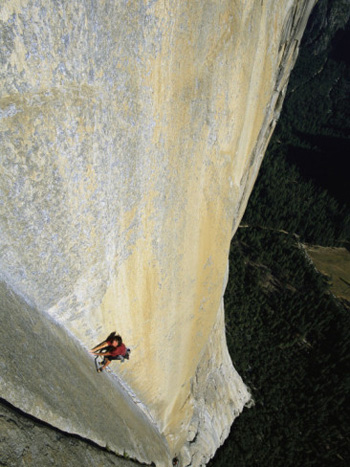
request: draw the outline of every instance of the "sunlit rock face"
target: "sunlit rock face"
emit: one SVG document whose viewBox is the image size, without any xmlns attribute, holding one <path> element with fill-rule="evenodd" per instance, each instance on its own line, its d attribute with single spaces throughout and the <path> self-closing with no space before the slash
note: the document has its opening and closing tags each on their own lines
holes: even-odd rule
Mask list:
<svg viewBox="0 0 350 467">
<path fill-rule="evenodd" d="M 123 366 L 112 364 L 150 411 L 161 434 L 167 439 L 170 454 L 180 456 L 186 464 L 198 465 L 208 460 L 226 437 L 232 422 L 249 400 L 249 393 L 232 366 L 225 344 L 222 299 L 226 282 L 227 263 L 230 241 L 242 216 L 282 102 L 287 80 L 297 54 L 299 41 L 315 0 L 244 0 L 105 1 L 3 0 L 0 5 L 1 45 L 1 95 L 0 108 L 1 142 L 0 165 L 1 279 L 36 310 L 63 326 L 68 335 L 88 349 L 116 329 L 132 349 L 132 359 Z M 44 410 L 37 415 L 65 430 L 63 421 Z"/>
</svg>

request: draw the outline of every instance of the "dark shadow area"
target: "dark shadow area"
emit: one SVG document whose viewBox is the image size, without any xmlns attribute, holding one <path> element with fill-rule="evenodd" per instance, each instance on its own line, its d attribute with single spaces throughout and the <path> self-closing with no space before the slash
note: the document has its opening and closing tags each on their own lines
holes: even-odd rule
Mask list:
<svg viewBox="0 0 350 467">
<path fill-rule="evenodd" d="M 307 179 L 313 179 L 319 187 L 324 188 L 340 202 L 350 205 L 350 199 L 349 174 L 348 170 L 349 164 L 350 144 L 350 140 L 333 136 L 317 136 L 304 134 L 300 137 L 309 144 L 312 149 L 289 146 L 287 153 L 287 160 L 297 166 L 301 174 Z"/>
<path fill-rule="evenodd" d="M 346 28 L 338 31 L 333 39 L 331 48 L 330 57 L 332 59 L 339 62 L 341 61 L 347 63 L 345 64 L 350 65 L 350 28 L 348 23 Z"/>
</svg>

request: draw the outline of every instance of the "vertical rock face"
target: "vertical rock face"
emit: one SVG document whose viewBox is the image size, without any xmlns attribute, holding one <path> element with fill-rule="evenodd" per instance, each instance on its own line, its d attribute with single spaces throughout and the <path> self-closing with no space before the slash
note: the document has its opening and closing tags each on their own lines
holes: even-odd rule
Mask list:
<svg viewBox="0 0 350 467">
<path fill-rule="evenodd" d="M 150 411 L 169 446 L 169 453 L 180 455 L 187 464 L 198 465 L 209 458 L 224 439 L 233 420 L 250 398 L 247 390 L 233 368 L 225 344 L 222 298 L 225 286 L 229 243 L 241 218 L 282 103 L 288 77 L 295 60 L 299 42 L 314 0 L 140 1 L 105 1 L 3 0 L 0 6 L 1 52 L 0 124 L 1 128 L 0 203 L 1 241 L 0 273 L 3 281 L 44 317 L 60 324 L 71 337 L 89 348 L 115 328 L 132 349 L 132 359 L 118 371 Z M 35 415 L 64 429 L 64 423 L 47 410 Z M 13 403 L 11 388 L 7 385 L 8 399 Z"/>
</svg>

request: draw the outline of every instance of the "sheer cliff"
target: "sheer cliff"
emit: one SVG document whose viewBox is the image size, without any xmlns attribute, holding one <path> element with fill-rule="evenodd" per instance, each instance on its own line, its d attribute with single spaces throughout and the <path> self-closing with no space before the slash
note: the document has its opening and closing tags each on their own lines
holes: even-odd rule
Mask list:
<svg viewBox="0 0 350 467">
<path fill-rule="evenodd" d="M 1 396 L 15 406 L 63 430 L 80 435 L 144 462 L 167 466 L 174 455 L 186 466 L 206 463 L 226 437 L 232 423 L 251 397 L 231 363 L 225 344 L 223 298 L 230 241 L 241 218 L 282 105 L 285 89 L 314 0 L 142 1 L 95 2 L 40 0 L 5 0 L 0 3 L 1 51 L 0 123 L 1 127 L 0 205 L 1 239 Z M 132 349 L 132 359 L 121 367 L 114 363 L 115 375 L 96 375 L 87 350 L 115 329 Z M 21 355 L 14 365 L 7 365 L 15 353 Z M 96 394 L 103 395 L 96 406 Z"/>
</svg>

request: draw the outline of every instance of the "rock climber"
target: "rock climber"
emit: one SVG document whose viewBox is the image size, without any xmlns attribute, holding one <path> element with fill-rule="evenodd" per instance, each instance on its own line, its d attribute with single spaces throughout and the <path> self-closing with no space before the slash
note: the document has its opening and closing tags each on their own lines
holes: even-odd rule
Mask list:
<svg viewBox="0 0 350 467">
<path fill-rule="evenodd" d="M 90 350 L 90 353 L 93 353 L 99 350 L 101 351 L 101 352 L 105 350 L 105 351 L 109 350 L 109 347 L 115 347 L 117 346 L 117 342 L 115 341 L 114 340 L 116 334 L 115 330 L 114 332 L 110 333 L 106 339 L 102 342 L 94 347 Z"/>
<path fill-rule="evenodd" d="M 98 345 L 89 352 L 95 355 L 100 355 L 104 357 L 103 365 L 96 371 L 101 372 L 110 364 L 112 360 L 122 360 L 126 357 L 128 350 L 122 340 L 120 335 L 112 335 L 112 332 L 104 342 Z"/>
</svg>

